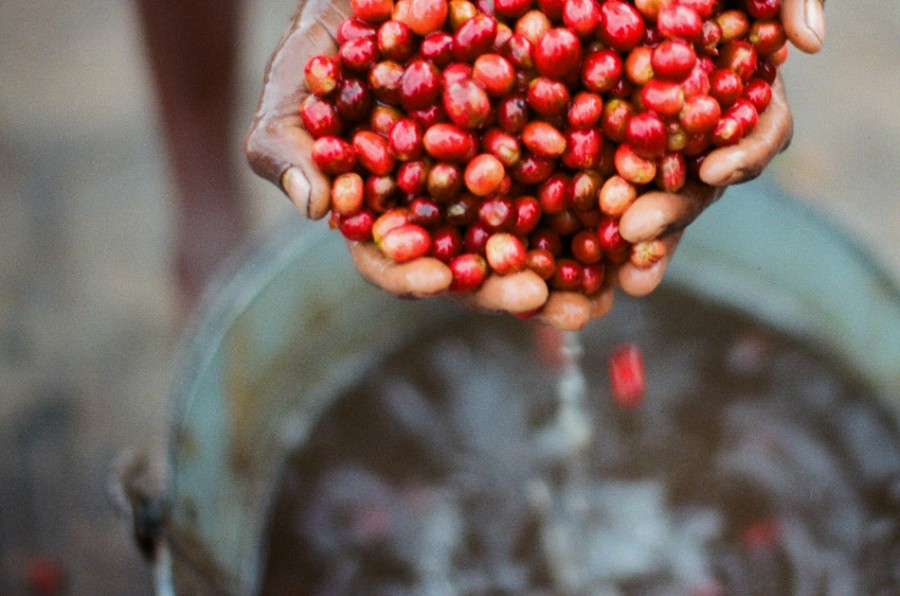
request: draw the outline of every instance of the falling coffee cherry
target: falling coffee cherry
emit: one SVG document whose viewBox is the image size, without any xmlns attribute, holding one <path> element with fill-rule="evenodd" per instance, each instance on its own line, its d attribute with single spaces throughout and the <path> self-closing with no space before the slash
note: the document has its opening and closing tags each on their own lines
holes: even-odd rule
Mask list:
<svg viewBox="0 0 900 596">
<path fill-rule="evenodd" d="M 633 410 L 642 404 L 646 389 L 646 382 L 643 351 L 635 344 L 630 342 L 619 346 L 613 350 L 608 361 L 608 373 L 613 399 L 617 406 L 624 410 Z"/>
</svg>

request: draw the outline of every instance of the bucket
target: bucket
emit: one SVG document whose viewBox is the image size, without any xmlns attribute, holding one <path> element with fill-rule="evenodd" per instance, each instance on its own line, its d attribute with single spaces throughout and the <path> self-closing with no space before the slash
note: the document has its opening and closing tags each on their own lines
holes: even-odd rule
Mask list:
<svg viewBox="0 0 900 596">
<path fill-rule="evenodd" d="M 403 345 L 425 326 L 446 325 L 467 314 L 443 299 L 402 301 L 366 284 L 354 270 L 342 238 L 322 224 L 291 218 L 214 289 L 179 360 L 180 369 L 172 396 L 173 414 L 166 484 L 167 515 L 164 539 L 156 565 L 157 594 L 256 594 L 264 564 L 264 546 L 275 487 L 289 452 L 302 443 L 338 393 L 350 386 L 381 354 Z M 664 284 L 747 314 L 835 356 L 859 374 L 895 415 L 900 413 L 900 295 L 894 281 L 877 268 L 867 254 L 835 228 L 763 179 L 733 189 L 691 226 L 669 268 Z"/>
</svg>

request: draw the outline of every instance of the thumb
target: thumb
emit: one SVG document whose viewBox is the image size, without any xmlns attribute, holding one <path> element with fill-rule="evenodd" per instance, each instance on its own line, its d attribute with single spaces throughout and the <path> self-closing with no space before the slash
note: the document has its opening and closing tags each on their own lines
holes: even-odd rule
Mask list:
<svg viewBox="0 0 900 596">
<path fill-rule="evenodd" d="M 308 94 L 303 73 L 306 62 L 315 54 L 332 55 L 338 50 L 335 41 L 328 28 L 318 21 L 306 28 L 292 28 L 282 39 L 267 67 L 262 91 L 255 116 L 244 141 L 244 151 L 253 170 L 259 175 L 280 187 L 303 213 L 314 220 L 325 216 L 330 205 L 330 182 L 314 165 L 311 158 L 313 139 L 303 127 L 299 112 L 302 101 Z"/>
<path fill-rule="evenodd" d="M 782 7 L 782 22 L 788 38 L 793 45 L 805 53 L 814 54 L 823 48 L 825 37 L 824 0 L 784 0 Z"/>
</svg>

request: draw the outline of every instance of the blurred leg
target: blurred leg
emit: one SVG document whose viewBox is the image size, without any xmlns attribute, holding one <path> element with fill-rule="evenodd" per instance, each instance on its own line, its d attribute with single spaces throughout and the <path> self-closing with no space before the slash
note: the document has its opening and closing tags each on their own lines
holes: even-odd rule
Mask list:
<svg viewBox="0 0 900 596">
<path fill-rule="evenodd" d="M 233 158 L 235 154 L 233 134 L 240 3 L 235 0 L 138 0 L 141 22 L 160 107 L 160 115 L 176 187 L 176 274 L 185 307 L 191 308 L 210 274 L 224 257 L 245 238 L 249 228 L 249 213 L 240 191 Z"/>
</svg>

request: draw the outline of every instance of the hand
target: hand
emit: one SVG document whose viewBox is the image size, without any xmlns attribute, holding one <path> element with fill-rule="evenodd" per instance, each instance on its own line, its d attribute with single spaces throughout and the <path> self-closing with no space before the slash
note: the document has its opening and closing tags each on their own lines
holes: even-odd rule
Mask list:
<svg viewBox="0 0 900 596">
<path fill-rule="evenodd" d="M 812 55 L 822 49 L 825 38 L 825 25 L 824 8 L 825 0 L 784 0 L 781 13 L 783 26 L 790 42 L 801 51 Z"/>
<path fill-rule="evenodd" d="M 301 212 L 311 219 L 321 219 L 330 210 L 330 187 L 328 179 L 311 163 L 312 138 L 303 128 L 297 110 L 307 93 L 302 67 L 315 55 L 334 55 L 337 51 L 335 33 L 339 24 L 350 12 L 347 0 L 301 2 L 267 67 L 261 96 L 253 122 L 245 140 L 245 153 L 254 171 L 281 188 Z M 572 293 L 549 293 L 545 282 L 534 272 L 525 271 L 503 277 L 491 276 L 477 292 L 452 297 L 476 310 L 528 313 L 544 307 L 538 316 L 543 322 L 563 328 L 578 328 L 591 317 L 604 313 L 611 303 L 612 290 L 608 287 L 591 299 Z M 371 243 L 347 242 L 357 270 L 370 282 L 395 295 L 407 297 L 425 297 L 447 292 L 452 278 L 449 268 L 437 259 L 425 257 L 403 264 L 397 264 L 386 257 Z"/>
<path fill-rule="evenodd" d="M 773 85 L 773 97 L 770 106 L 761 116 L 756 130 L 735 146 L 719 149 L 709 154 L 699 171 L 703 184 L 689 184 L 680 193 L 650 192 L 641 196 L 622 217 L 620 224 L 620 234 L 631 243 L 662 237 L 667 247 L 666 256 L 650 268 L 641 269 L 628 262 L 615 272 L 617 284 L 629 295 L 642 296 L 653 291 L 661 281 L 668 263 L 686 227 L 707 207 L 722 195 L 727 186 L 748 181 L 757 177 L 774 157 L 789 145 L 792 133 L 792 119 L 780 74 Z M 825 35 L 824 14 L 824 0 L 784 0 L 782 8 L 782 22 L 790 42 L 805 53 L 817 53 L 822 47 Z"/>
</svg>

